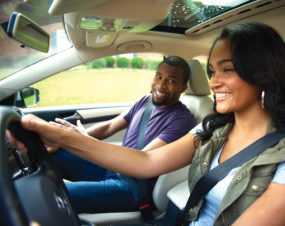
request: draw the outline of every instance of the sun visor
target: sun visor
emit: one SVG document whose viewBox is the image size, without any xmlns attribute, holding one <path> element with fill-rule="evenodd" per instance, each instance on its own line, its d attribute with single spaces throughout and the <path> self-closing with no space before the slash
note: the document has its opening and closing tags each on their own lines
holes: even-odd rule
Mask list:
<svg viewBox="0 0 285 226">
<path fill-rule="evenodd" d="M 162 21 L 152 22 L 141 22 L 133 21 L 125 19 L 117 19 L 102 17 L 96 17 L 92 16 L 90 17 L 82 17 L 80 23 L 80 30 L 85 32 L 86 42 L 86 46 L 91 47 L 99 48 L 108 46 L 112 44 L 118 35 L 119 32 L 144 32 L 149 30 L 153 27 L 160 23 Z"/>
<path fill-rule="evenodd" d="M 49 14 L 54 15 L 61 15 L 72 12 L 79 13 L 82 15 L 91 15 L 99 17 L 118 18 L 124 19 L 145 21 L 154 20 L 163 20 L 166 16 L 174 0 L 115 0 L 53 0 L 50 5 L 49 10 Z"/>
<path fill-rule="evenodd" d="M 93 0 L 53 0 L 49 8 L 49 14 L 56 15 L 69 15 L 72 20 L 73 32 L 78 34 L 80 33 L 85 39 L 85 44 L 87 47 L 100 48 L 110 46 L 115 40 L 120 32 L 133 32 L 137 33 L 141 32 L 145 32 L 160 24 L 167 16 L 174 0 Z M 68 25 L 69 21 L 64 20 Z"/>
</svg>

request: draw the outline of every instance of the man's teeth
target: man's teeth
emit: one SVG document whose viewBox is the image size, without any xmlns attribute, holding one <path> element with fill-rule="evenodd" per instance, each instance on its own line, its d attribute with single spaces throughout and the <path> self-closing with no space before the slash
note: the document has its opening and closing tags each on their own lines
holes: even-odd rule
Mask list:
<svg viewBox="0 0 285 226">
<path fill-rule="evenodd" d="M 157 91 L 156 91 L 156 94 L 159 96 L 164 96 L 166 94 L 161 92 Z"/>
</svg>

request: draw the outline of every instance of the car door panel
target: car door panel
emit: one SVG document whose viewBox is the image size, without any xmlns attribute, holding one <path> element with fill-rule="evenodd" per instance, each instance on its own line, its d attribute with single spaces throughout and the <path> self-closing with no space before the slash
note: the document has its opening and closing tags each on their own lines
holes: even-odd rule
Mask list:
<svg viewBox="0 0 285 226">
<path fill-rule="evenodd" d="M 35 108 L 25 108 L 21 109 L 24 114 L 33 114 L 47 121 L 53 121 L 57 118 L 65 118 L 69 119 L 72 118 L 79 119 L 86 128 L 91 126 L 97 123 L 111 119 L 115 117 L 123 112 L 128 110 L 130 107 L 129 103 L 124 105 L 104 106 L 97 105 L 99 106 L 79 106 L 57 107 Z M 123 130 L 106 139 L 106 141 L 116 144 L 121 144 L 125 130 Z M 67 120 L 75 123 L 77 120 Z"/>
</svg>

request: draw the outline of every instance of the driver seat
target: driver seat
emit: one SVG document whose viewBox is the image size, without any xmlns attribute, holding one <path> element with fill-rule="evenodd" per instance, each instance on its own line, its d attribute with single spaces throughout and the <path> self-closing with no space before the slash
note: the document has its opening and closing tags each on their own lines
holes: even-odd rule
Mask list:
<svg viewBox="0 0 285 226">
<path fill-rule="evenodd" d="M 198 124 L 204 116 L 212 112 L 213 106 L 213 100 L 209 97 L 210 91 L 208 81 L 206 74 L 201 64 L 198 60 L 191 60 L 189 64 L 191 71 L 192 76 L 187 89 L 185 95 L 181 96 L 181 102 L 185 104 L 192 113 L 196 119 Z M 168 201 L 167 194 L 169 190 L 187 179 L 189 165 L 185 167 L 180 169 L 160 176 L 159 177 L 154 187 L 153 194 L 153 199 L 155 206 L 157 209 L 154 214 L 154 215 L 158 217 L 162 216 L 165 212 L 167 207 Z M 134 211 L 132 212 L 115 212 L 109 213 L 83 214 L 79 214 L 79 218 L 84 221 L 92 224 L 97 226 L 102 225 L 116 224 L 123 223 L 129 223 L 127 224 L 142 222 L 143 220 L 140 211 Z"/>
</svg>

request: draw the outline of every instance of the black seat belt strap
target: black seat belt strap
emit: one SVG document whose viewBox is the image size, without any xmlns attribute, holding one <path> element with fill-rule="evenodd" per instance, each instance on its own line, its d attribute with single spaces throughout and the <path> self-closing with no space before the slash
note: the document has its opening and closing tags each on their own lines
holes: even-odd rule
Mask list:
<svg viewBox="0 0 285 226">
<path fill-rule="evenodd" d="M 148 191 L 147 180 L 135 179 L 138 184 L 140 188 L 140 190 L 142 194 L 142 198 L 140 202 L 139 207 L 143 219 L 147 221 L 152 219 L 152 215 L 153 207 L 152 201 L 149 197 Z M 144 108 L 139 125 L 138 131 L 137 148 L 139 149 L 143 149 L 145 145 L 145 138 L 147 127 L 148 122 L 151 116 L 151 114 L 154 108 L 151 97 L 149 97 L 148 101 L 145 105 Z"/>
<path fill-rule="evenodd" d="M 189 224 L 188 215 L 188 210 L 195 206 L 199 201 L 203 199 L 208 192 L 234 168 L 240 166 L 254 157 L 261 153 L 268 148 L 273 146 L 279 142 L 281 138 L 285 137 L 285 132 L 284 131 L 280 132 L 276 132 L 270 133 L 257 140 L 257 141 L 250 145 L 245 148 L 237 154 L 211 170 L 198 181 L 193 190 L 189 198 L 181 216 L 178 220 L 177 225 L 182 226 Z"/>
<path fill-rule="evenodd" d="M 149 97 L 149 99 L 147 103 L 145 105 L 139 125 L 138 133 L 137 146 L 138 149 L 143 149 L 145 145 L 145 135 L 147 127 L 148 122 L 150 118 L 152 111 L 154 107 L 154 105 L 152 103 L 151 97 Z"/>
</svg>

